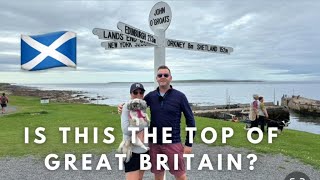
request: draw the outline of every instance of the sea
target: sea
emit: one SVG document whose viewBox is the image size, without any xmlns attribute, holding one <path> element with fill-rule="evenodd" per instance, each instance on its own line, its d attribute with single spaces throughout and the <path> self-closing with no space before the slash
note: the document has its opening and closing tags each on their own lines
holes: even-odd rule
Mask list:
<svg viewBox="0 0 320 180">
<path fill-rule="evenodd" d="M 290 96 L 295 95 L 299 95 L 308 98 L 320 100 L 320 82 L 201 82 L 193 81 L 191 82 L 172 82 L 172 87 L 183 92 L 188 99 L 189 103 L 201 106 L 215 105 L 238 104 L 250 103 L 252 100 L 252 94 L 258 94 L 264 97 L 265 102 L 281 103 L 281 97 L 284 95 Z M 128 101 L 130 97 L 129 90 L 131 83 L 129 82 L 113 82 L 109 83 L 81 83 L 59 84 L 17 84 L 44 90 L 63 90 L 82 91 L 82 94 L 89 97 L 99 99 L 91 102 L 94 103 L 116 106 L 120 103 Z M 290 123 L 287 128 L 316 134 L 320 134 L 320 117 L 307 116 L 303 116 L 293 112 L 290 112 Z M 153 82 L 147 82 L 143 84 L 147 92 L 154 90 L 155 86 Z M 107 99 L 102 100 L 97 98 L 99 95 Z"/>
</svg>

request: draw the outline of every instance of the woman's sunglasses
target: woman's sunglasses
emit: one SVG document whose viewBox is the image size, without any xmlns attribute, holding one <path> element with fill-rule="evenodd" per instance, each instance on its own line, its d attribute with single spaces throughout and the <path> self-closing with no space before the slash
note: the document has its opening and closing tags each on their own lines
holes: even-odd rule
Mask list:
<svg viewBox="0 0 320 180">
<path fill-rule="evenodd" d="M 157 74 L 158 79 L 159 78 L 163 77 L 168 78 L 169 76 L 169 74 Z"/>
<path fill-rule="evenodd" d="M 140 92 L 135 91 L 131 92 L 135 95 L 139 95 L 137 94 L 143 95 L 144 93 L 144 91 L 138 91 Z"/>
</svg>

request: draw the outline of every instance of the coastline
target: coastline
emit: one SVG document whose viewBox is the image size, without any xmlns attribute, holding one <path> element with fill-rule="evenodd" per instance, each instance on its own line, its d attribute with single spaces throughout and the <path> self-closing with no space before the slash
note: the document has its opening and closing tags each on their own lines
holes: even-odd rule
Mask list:
<svg viewBox="0 0 320 180">
<path fill-rule="evenodd" d="M 41 90 L 37 88 L 33 87 L 24 86 L 18 85 L 12 85 L 8 83 L 0 83 L 0 91 L 2 95 L 3 91 L 5 93 L 9 96 L 13 95 L 14 96 L 27 96 L 43 98 L 47 98 L 51 99 L 49 100 L 54 102 L 71 103 L 90 103 L 90 99 L 81 94 L 85 93 L 80 91 L 60 90 Z"/>
<path fill-rule="evenodd" d="M 35 92 L 26 91 L 21 93 L 16 92 L 15 94 L 22 96 L 33 96 L 38 98 L 50 96 L 50 102 L 75 103 L 92 104 L 96 104 L 112 106 L 117 106 L 121 102 L 125 102 L 126 100 L 128 84 L 98 84 L 72 85 L 64 86 L 60 84 L 50 84 L 41 86 L 36 84 L 11 84 L 12 88 L 16 88 L 17 86 L 24 89 L 40 89 Z M 227 85 L 225 84 L 217 86 L 212 84 L 197 86 L 187 84 L 183 85 L 179 84 L 174 87 L 180 89 L 187 94 L 190 102 L 195 102 L 194 105 L 207 105 L 210 109 L 218 104 L 224 104 L 225 88 L 229 88 L 229 91 L 232 96 L 232 102 L 248 103 L 244 99 L 249 99 L 252 97 L 244 98 L 235 98 L 238 97 L 244 97 L 253 89 L 255 92 L 255 85 Z M 320 134 L 319 129 L 320 117 L 307 117 L 296 114 L 290 114 L 290 119 L 291 123 L 288 128 L 316 134 Z M 303 94 L 307 97 L 312 97 L 319 99 L 318 95 L 315 95 L 315 90 L 320 89 L 320 86 L 316 88 L 312 88 L 313 86 L 304 87 L 296 86 L 289 87 L 285 86 L 277 86 L 276 89 L 287 89 L 278 94 L 283 94 L 293 88 L 295 89 L 296 94 Z M 273 91 L 273 85 L 272 88 L 261 92 L 265 97 L 269 97 L 269 100 L 272 101 L 271 95 L 273 94 L 267 93 Z M 146 84 L 147 90 L 153 90 L 153 84 Z M 305 93 L 301 93 L 301 89 L 306 90 L 313 90 Z M 209 93 L 211 88 L 215 88 L 215 93 Z M 198 93 L 200 87 L 203 88 L 202 94 Z M 9 86 L 10 84 L 0 84 L 0 90 L 2 90 L 1 86 L 5 85 Z M 263 89 L 268 89 L 269 86 L 263 86 Z M 58 93 L 60 92 L 65 92 L 67 97 L 63 97 L 65 93 Z M 11 87 L 5 87 L 9 91 Z M 239 91 L 231 90 L 233 89 L 239 89 Z M 45 95 L 40 95 L 40 91 Z M 60 96 L 63 96 L 57 99 L 55 98 Z M 8 93 L 10 99 L 11 94 Z M 0 91 L 1 94 L 4 91 Z"/>
</svg>

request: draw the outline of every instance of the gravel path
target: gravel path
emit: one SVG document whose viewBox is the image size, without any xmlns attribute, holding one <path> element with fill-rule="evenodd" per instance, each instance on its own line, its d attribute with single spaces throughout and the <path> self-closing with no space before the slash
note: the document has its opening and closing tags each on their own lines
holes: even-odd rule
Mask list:
<svg viewBox="0 0 320 180">
<path fill-rule="evenodd" d="M 6 110 L 5 114 L 2 114 L 0 111 L 0 116 L 1 116 L 12 113 L 17 111 L 17 108 L 14 106 L 12 106 L 8 105 L 5 110 Z"/>
<path fill-rule="evenodd" d="M 320 175 L 320 171 L 313 168 L 312 166 L 304 164 L 297 160 L 283 155 L 260 154 L 256 154 L 258 158 L 254 165 L 254 170 L 250 171 L 249 168 L 249 159 L 246 158 L 247 154 L 255 153 L 251 151 L 243 148 L 236 148 L 228 146 L 220 147 L 211 147 L 201 144 L 194 144 L 193 150 L 195 158 L 191 160 L 191 170 L 187 171 L 188 178 L 198 180 L 218 179 L 231 180 L 235 179 L 256 180 L 256 179 L 273 180 L 278 179 L 283 180 L 290 173 L 294 171 L 299 171 L 304 173 L 310 177 L 310 179 L 319 179 Z M 68 171 L 64 170 L 64 165 L 62 161 L 60 168 L 54 171 L 48 171 L 44 165 L 44 159 L 38 159 L 34 157 L 12 158 L 0 158 L 0 180 L 11 180 L 21 179 L 32 180 L 43 179 L 58 180 L 62 179 L 67 180 L 78 180 L 82 179 L 87 180 L 93 180 L 108 179 L 112 180 L 125 179 L 124 172 L 118 170 L 118 160 L 114 157 L 114 153 L 107 154 L 112 170 L 111 172 L 103 168 L 99 171 L 94 170 L 90 171 L 79 170 L 77 171 L 70 170 Z M 223 159 L 222 170 L 218 170 L 217 159 L 217 154 L 222 154 L 223 158 L 228 154 L 233 154 L 235 158 L 237 154 L 242 154 L 242 170 L 236 170 L 234 166 L 232 166 L 232 170 L 227 170 L 227 159 Z M 204 167 L 202 171 L 197 170 L 203 154 L 207 154 L 209 155 L 214 171 Z M 100 156 L 93 158 L 91 168 L 95 169 L 100 157 Z M 144 179 L 153 179 L 153 175 L 148 171 L 144 174 Z M 75 165 L 78 169 L 81 169 L 81 162 L 77 161 Z M 175 179 L 167 171 L 167 180 Z"/>
</svg>

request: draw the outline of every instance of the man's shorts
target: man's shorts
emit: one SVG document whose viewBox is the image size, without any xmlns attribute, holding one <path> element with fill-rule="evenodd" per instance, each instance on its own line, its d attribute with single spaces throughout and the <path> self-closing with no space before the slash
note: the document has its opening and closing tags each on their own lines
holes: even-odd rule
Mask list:
<svg viewBox="0 0 320 180">
<path fill-rule="evenodd" d="M 126 173 L 128 172 L 137 171 L 135 170 L 140 170 L 140 154 L 134 153 L 132 151 L 132 156 L 128 162 L 124 162 L 125 171 Z M 148 151 L 149 152 L 141 153 L 142 154 L 147 154 L 150 152 Z"/>
<path fill-rule="evenodd" d="M 2 109 L 3 107 L 7 107 L 7 104 L 1 104 Z"/>
<path fill-rule="evenodd" d="M 185 166 L 185 162 L 183 156 L 184 147 L 181 143 L 167 144 L 157 144 L 149 143 L 149 148 L 150 148 L 149 152 L 151 164 L 152 165 L 151 170 L 152 173 L 156 174 L 160 173 L 164 171 L 163 167 L 161 165 L 161 169 L 157 169 L 157 154 L 165 154 L 168 158 L 167 165 L 169 168 L 169 172 L 173 175 L 178 177 L 186 173 Z M 174 154 L 178 154 L 178 169 L 174 171 Z"/>
</svg>

